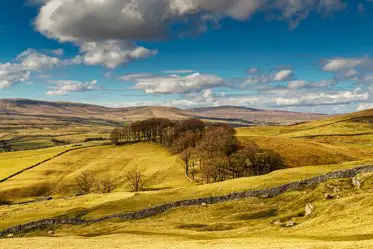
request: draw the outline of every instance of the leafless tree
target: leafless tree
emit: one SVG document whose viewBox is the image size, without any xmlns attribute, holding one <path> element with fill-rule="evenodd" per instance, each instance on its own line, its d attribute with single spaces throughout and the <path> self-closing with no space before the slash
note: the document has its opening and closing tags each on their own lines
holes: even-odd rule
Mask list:
<svg viewBox="0 0 373 249">
<path fill-rule="evenodd" d="M 111 193 L 116 187 L 116 186 L 113 181 L 112 179 L 108 178 L 109 179 L 102 180 L 99 185 L 99 189 L 101 193 Z"/>
<path fill-rule="evenodd" d="M 90 193 L 91 190 L 94 185 L 94 180 L 93 176 L 89 173 L 88 172 L 84 172 L 82 173 L 76 177 L 77 186 L 79 190 L 80 191 L 84 194 L 86 194 Z"/>
<path fill-rule="evenodd" d="M 144 190 L 145 185 L 144 184 L 144 176 L 143 171 L 137 168 L 128 172 L 126 176 L 132 188 L 132 191 L 137 192 Z"/>
</svg>

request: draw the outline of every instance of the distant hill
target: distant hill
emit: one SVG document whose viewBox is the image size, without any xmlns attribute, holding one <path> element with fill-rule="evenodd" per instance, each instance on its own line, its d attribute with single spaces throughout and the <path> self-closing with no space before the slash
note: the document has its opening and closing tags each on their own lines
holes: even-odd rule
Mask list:
<svg viewBox="0 0 373 249">
<path fill-rule="evenodd" d="M 321 119 L 326 117 L 326 115 L 310 113 L 303 113 L 273 110 L 265 110 L 234 106 L 228 106 L 201 108 L 196 108 L 187 110 L 183 110 L 173 107 L 152 106 L 120 108 L 111 108 L 95 105 L 66 102 L 53 102 L 24 99 L 0 99 L 0 120 L 10 124 L 14 122 L 43 124 L 43 120 L 48 120 L 48 123 L 53 122 L 60 124 L 66 122 L 70 123 L 97 124 L 110 125 L 156 117 L 168 118 L 174 120 L 184 119 L 194 117 L 213 122 L 223 122 L 238 126 L 242 125 L 269 124 L 291 124 Z"/>
<path fill-rule="evenodd" d="M 209 118 L 216 118 L 216 117 L 228 119 L 236 119 L 254 122 L 255 123 L 272 124 L 270 123 L 285 124 L 290 124 L 303 122 L 322 119 L 326 117 L 326 115 L 311 113 L 305 113 L 293 112 L 277 110 L 270 110 L 256 109 L 237 106 L 222 106 L 218 107 L 197 108 L 186 110 L 190 113 L 192 113 L 196 116 L 204 117 Z"/>
</svg>

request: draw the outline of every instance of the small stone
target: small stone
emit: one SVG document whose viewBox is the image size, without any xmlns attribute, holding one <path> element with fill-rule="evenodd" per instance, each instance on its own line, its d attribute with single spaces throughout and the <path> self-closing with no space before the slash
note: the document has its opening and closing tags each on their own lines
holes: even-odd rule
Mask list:
<svg viewBox="0 0 373 249">
<path fill-rule="evenodd" d="M 275 225 L 280 225 L 282 223 L 278 220 L 272 223 Z"/>
<path fill-rule="evenodd" d="M 325 193 L 325 198 L 330 200 L 331 199 L 335 198 L 334 197 L 334 196 L 328 193 Z"/>
<path fill-rule="evenodd" d="M 207 207 L 207 203 L 202 203 L 201 206 L 206 207 Z"/>
<path fill-rule="evenodd" d="M 49 231 L 48 232 L 49 235 L 54 235 L 55 233 L 55 231 L 51 230 Z"/>
<path fill-rule="evenodd" d="M 313 212 L 314 210 L 314 206 L 312 204 L 308 203 L 307 202 L 305 209 L 305 215 L 306 217 L 310 216 Z"/>
<path fill-rule="evenodd" d="M 361 185 L 359 180 L 355 177 L 354 178 L 353 176 L 352 181 L 353 186 L 357 188 L 358 189 L 360 189 Z"/>
<path fill-rule="evenodd" d="M 334 187 L 333 190 L 334 193 L 342 192 L 340 191 L 342 190 L 336 187 Z"/>
<path fill-rule="evenodd" d="M 7 238 L 14 238 L 14 234 L 9 234 L 8 233 Z"/>
<path fill-rule="evenodd" d="M 296 224 L 294 221 L 290 220 L 291 221 L 287 221 L 284 226 L 290 228 L 290 227 L 294 227 Z"/>
</svg>

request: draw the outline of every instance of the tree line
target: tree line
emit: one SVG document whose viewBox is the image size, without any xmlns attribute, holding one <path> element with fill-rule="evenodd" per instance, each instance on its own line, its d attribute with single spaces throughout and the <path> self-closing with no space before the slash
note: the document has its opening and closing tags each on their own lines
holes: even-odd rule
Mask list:
<svg viewBox="0 0 373 249">
<path fill-rule="evenodd" d="M 236 131 L 227 125 L 223 124 L 206 124 L 202 121 L 198 119 L 189 119 L 177 121 L 173 121 L 163 118 L 152 118 L 146 120 L 134 122 L 128 125 L 121 127 L 117 127 L 110 133 L 110 138 L 115 145 L 119 145 L 133 142 L 144 141 L 150 141 L 158 143 L 168 148 L 172 152 L 179 155 L 184 163 L 185 169 L 185 174 L 193 180 L 200 180 L 206 183 L 217 182 L 241 177 L 261 175 L 269 173 L 275 170 L 283 168 L 284 164 L 279 154 L 275 153 L 274 151 L 261 149 L 254 143 L 250 145 L 242 146 L 236 138 Z"/>
</svg>

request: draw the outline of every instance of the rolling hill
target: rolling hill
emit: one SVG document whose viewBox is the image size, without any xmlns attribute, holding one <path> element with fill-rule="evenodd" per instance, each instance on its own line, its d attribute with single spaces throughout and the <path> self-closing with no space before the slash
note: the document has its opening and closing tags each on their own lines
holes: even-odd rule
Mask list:
<svg viewBox="0 0 373 249">
<path fill-rule="evenodd" d="M 51 218 L 62 218 L 91 220 L 118 214 L 149 209 L 170 202 L 203 198 L 212 198 L 241 191 L 261 190 L 303 180 L 333 172 L 373 164 L 373 126 L 370 122 L 373 112 L 370 110 L 294 125 L 237 128 L 237 137 L 244 145 L 253 141 L 261 147 L 276 151 L 283 157 L 289 168 L 278 170 L 266 175 L 241 178 L 209 184 L 200 184 L 186 179 L 182 162 L 164 148 L 154 143 L 142 143 L 119 146 L 101 145 L 79 147 L 23 172 L 0 184 L 0 195 L 12 201 L 10 205 L 0 205 L 0 230 L 16 225 Z M 143 219 L 132 220 L 108 219 L 96 224 L 46 226 L 16 234 L 14 239 L 0 241 L 1 248 L 26 248 L 28 243 L 33 243 L 41 248 L 52 248 L 54 244 L 67 245 L 71 248 L 110 248 L 121 247 L 121 242 L 133 248 L 144 248 L 151 243 L 153 248 L 167 248 L 170 244 L 174 248 L 211 248 L 211 244 L 226 248 L 252 248 L 253 243 L 258 248 L 295 248 L 322 249 L 373 248 L 372 238 L 373 226 L 369 219 L 373 212 L 371 206 L 373 173 L 363 173 L 358 175 L 362 188 L 354 188 L 350 178 L 331 179 L 311 187 L 305 186 L 272 198 L 260 197 L 232 200 L 214 204 L 175 207 L 163 213 Z M 62 146 L 49 149 L 6 153 L 0 159 L 0 174 L 5 177 L 70 148 Z M 74 185 L 77 176 L 85 171 L 91 172 L 98 181 L 109 177 L 114 179 L 117 186 L 114 192 L 106 194 L 92 193 L 78 197 L 75 191 L 61 191 L 64 184 Z M 172 108 L 161 109 L 145 107 L 141 108 L 128 108 L 127 112 L 138 119 L 145 111 L 147 115 L 171 113 L 185 117 L 204 115 L 210 112 L 217 112 L 219 108 L 196 109 L 184 111 Z M 38 131 L 41 135 L 48 133 L 59 134 L 58 139 L 72 139 L 76 141 L 86 137 L 104 135 L 92 125 L 80 126 L 63 130 L 59 128 Z M 131 193 L 125 176 L 128 171 L 137 167 L 142 167 L 148 187 L 146 192 Z M 90 115 L 100 115 L 100 110 L 92 108 L 86 111 L 84 118 L 90 119 Z M 305 206 L 310 203 L 316 208 L 311 215 L 305 216 Z M 290 220 L 295 222 L 295 227 L 283 227 Z M 73 106 L 63 107 L 71 112 L 81 107 Z M 230 113 L 236 107 L 220 107 Z M 58 106 L 61 116 L 69 114 Z M 326 198 L 324 194 L 331 194 L 333 198 Z M 47 234 L 52 229 L 56 234 Z M 27 129 L 18 134 L 26 134 Z M 249 108 L 248 112 L 257 112 Z M 45 200 L 49 195 L 52 199 Z"/>
<path fill-rule="evenodd" d="M 208 121 L 232 123 L 237 125 L 260 124 L 268 124 L 270 123 L 283 124 L 302 122 L 320 119 L 325 117 L 325 115 L 309 113 L 285 112 L 287 111 L 264 110 L 232 106 L 228 106 L 183 110 L 172 107 L 151 106 L 143 107 L 115 108 L 111 108 L 100 106 L 77 103 L 61 102 L 52 102 L 23 99 L 0 99 L 0 120 L 3 125 L 11 125 L 17 123 L 40 125 L 46 121 L 52 125 L 56 125 L 69 123 L 84 124 L 112 125 L 116 123 L 132 121 L 155 117 L 167 118 L 174 120 L 189 118 L 193 117 L 202 119 Z"/>
</svg>

